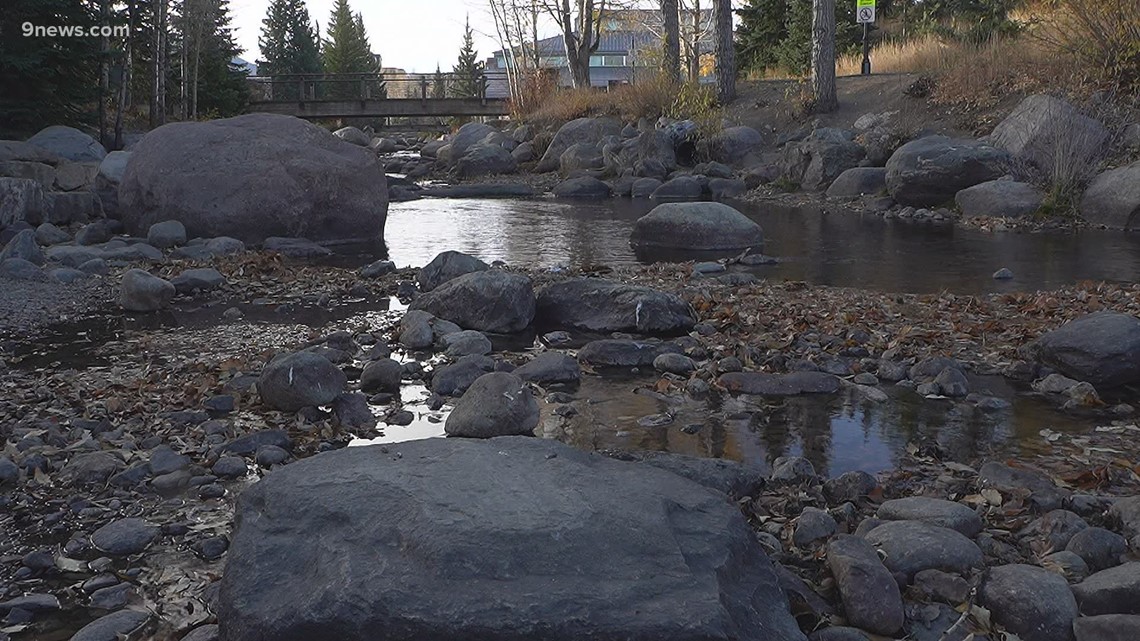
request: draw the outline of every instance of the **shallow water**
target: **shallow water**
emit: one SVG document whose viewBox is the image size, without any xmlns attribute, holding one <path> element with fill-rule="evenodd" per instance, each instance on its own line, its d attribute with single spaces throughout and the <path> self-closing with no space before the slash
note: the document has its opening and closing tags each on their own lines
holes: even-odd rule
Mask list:
<svg viewBox="0 0 1140 641">
<path fill-rule="evenodd" d="M 973 388 L 1010 401 L 1010 408 L 986 414 L 960 402 L 922 399 L 911 390 L 885 386 L 891 402 L 876 404 L 844 394 L 783 400 L 727 399 L 709 404 L 689 400 L 677 403 L 646 392 L 656 377 L 606 374 L 586 377 L 573 393 L 587 412 L 567 427 L 543 404 L 542 432 L 588 449 L 650 449 L 747 461 L 770 461 L 781 455 L 806 455 L 821 473 L 835 475 L 855 468 L 875 472 L 893 467 L 912 440 L 935 444 L 950 458 L 964 461 L 980 455 L 1010 456 L 1045 447 L 1040 430 L 1079 431 L 1093 427 L 1093 421 L 1068 417 L 997 377 L 977 378 Z M 765 228 L 769 240 L 764 252 L 784 259 L 779 265 L 750 268 L 761 277 L 895 291 L 926 292 L 941 290 L 972 293 L 1061 286 L 1083 279 L 1132 280 L 1140 264 L 1140 237 L 1108 232 L 1015 234 L 978 232 L 928 224 L 887 221 L 871 216 L 824 214 L 816 210 L 743 208 Z M 387 230 L 389 253 L 398 265 L 422 265 L 447 248 L 527 267 L 597 264 L 629 264 L 639 260 L 626 241 L 633 222 L 651 206 L 625 200 L 577 203 L 548 200 L 424 200 L 393 204 Z M 353 300 L 330 309 L 306 302 L 276 305 L 224 300 L 204 306 L 189 301 L 161 314 L 138 316 L 108 315 L 54 328 L 33 345 L 19 345 L 20 368 L 81 368 L 107 365 L 117 350 L 102 347 L 133 342 L 141 334 L 159 333 L 192 343 L 194 333 L 208 328 L 219 349 L 249 341 L 249 326 L 256 327 L 257 343 L 271 350 L 302 342 L 311 328 L 322 333 L 344 328 L 381 327 L 400 314 L 403 305 L 391 298 Z M 383 436 L 366 442 L 388 443 L 442 435 L 447 409 L 432 411 L 426 405 L 427 392 L 422 385 L 407 385 L 403 391 L 404 406 L 415 416 L 411 426 L 382 426 Z M 511 341 L 495 340 L 495 350 L 523 351 L 535 340 L 532 334 Z M 667 425 L 646 428 L 639 420 L 666 412 L 673 416 Z M 989 274 L 1004 265 L 1019 277 L 1011 282 L 994 282 Z M 222 313 L 235 305 L 245 318 L 227 322 Z M 358 263 L 366 257 L 340 257 Z M 664 256 L 640 256 L 643 262 Z M 380 416 L 387 408 L 373 407 Z"/>
<path fill-rule="evenodd" d="M 763 227 L 767 238 L 763 253 L 781 258 L 781 264 L 747 269 L 765 278 L 807 281 L 816 284 L 916 293 L 946 291 L 970 294 L 1055 288 L 1087 279 L 1132 283 L 1140 272 L 1140 235 L 1096 230 L 1078 232 L 990 233 L 942 224 L 883 219 L 877 216 L 852 213 L 824 213 L 816 209 L 733 203 Z M 620 199 L 601 201 L 426 199 L 391 204 L 385 234 L 391 258 L 399 265 L 424 265 L 447 248 L 470 253 L 487 261 L 502 260 L 519 267 L 549 267 L 590 264 L 614 265 L 709 257 L 670 253 L 636 254 L 627 243 L 634 221 L 652 208 L 651 202 Z M 1004 266 L 1016 275 L 1010 281 L 994 281 L 992 274 Z"/>
</svg>

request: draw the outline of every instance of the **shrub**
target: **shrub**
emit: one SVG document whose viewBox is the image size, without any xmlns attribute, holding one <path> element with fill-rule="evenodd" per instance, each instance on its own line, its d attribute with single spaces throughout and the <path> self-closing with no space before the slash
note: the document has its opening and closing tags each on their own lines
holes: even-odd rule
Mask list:
<svg viewBox="0 0 1140 641">
<path fill-rule="evenodd" d="M 1140 0 L 1099 0 L 1095 3 L 1084 0 L 1047 0 L 1038 6 L 1039 23 L 1035 36 L 1055 49 L 1073 56 L 1100 81 L 1108 83 L 1124 93 L 1140 89 Z"/>
</svg>

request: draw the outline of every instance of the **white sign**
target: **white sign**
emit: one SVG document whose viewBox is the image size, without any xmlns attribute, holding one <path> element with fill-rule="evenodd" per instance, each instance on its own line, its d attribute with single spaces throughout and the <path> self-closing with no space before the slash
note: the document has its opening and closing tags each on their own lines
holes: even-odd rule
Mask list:
<svg viewBox="0 0 1140 641">
<path fill-rule="evenodd" d="M 866 6 L 857 8 L 857 24 L 871 23 L 875 22 L 876 10 L 874 6 Z"/>
</svg>

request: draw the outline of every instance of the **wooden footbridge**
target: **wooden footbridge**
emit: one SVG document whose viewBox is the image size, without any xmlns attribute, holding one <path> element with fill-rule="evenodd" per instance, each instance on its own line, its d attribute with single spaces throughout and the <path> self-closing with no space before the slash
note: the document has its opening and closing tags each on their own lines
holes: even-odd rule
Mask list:
<svg viewBox="0 0 1140 641">
<path fill-rule="evenodd" d="M 247 111 L 290 115 L 306 119 L 323 119 L 365 117 L 386 118 L 424 118 L 460 116 L 502 116 L 510 113 L 507 98 L 496 96 L 505 82 L 493 74 L 484 74 L 475 82 L 467 82 L 453 74 L 362 74 L 293 74 L 248 78 L 251 88 L 251 100 Z"/>
</svg>

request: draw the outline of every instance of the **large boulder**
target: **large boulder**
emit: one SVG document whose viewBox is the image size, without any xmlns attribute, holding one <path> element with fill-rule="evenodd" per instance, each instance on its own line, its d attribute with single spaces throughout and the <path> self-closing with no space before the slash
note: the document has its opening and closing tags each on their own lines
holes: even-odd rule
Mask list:
<svg viewBox="0 0 1140 641">
<path fill-rule="evenodd" d="M 473 149 L 483 146 L 494 146 L 503 149 L 503 141 L 507 138 L 504 134 L 484 123 L 474 122 L 469 122 L 460 127 L 450 142 L 451 158 L 456 161 L 464 157 Z"/>
<path fill-rule="evenodd" d="M 886 169 L 881 167 L 853 167 L 844 171 L 835 178 L 827 189 L 826 196 L 833 198 L 844 198 L 873 195 L 883 192 L 886 188 Z"/>
<path fill-rule="evenodd" d="M 45 128 L 27 140 L 29 144 L 39 147 L 59 157 L 76 162 L 100 162 L 107 154 L 106 149 L 92 137 L 75 128 L 57 125 Z"/>
<path fill-rule="evenodd" d="M 1105 311 L 1083 316 L 1041 336 L 1029 349 L 1039 361 L 1074 379 L 1087 382 L 1098 387 L 1114 387 L 1140 381 L 1140 320 L 1132 315 Z"/>
<path fill-rule="evenodd" d="M 562 154 L 573 145 L 580 143 L 590 143 L 595 144 L 602 141 L 606 136 L 619 136 L 622 128 L 620 121 L 610 118 L 580 118 L 564 124 L 555 135 L 535 169 L 539 173 L 549 172 L 559 169 Z"/>
<path fill-rule="evenodd" d="M 345 390 L 347 382 L 345 373 L 323 356 L 308 352 L 298 352 L 276 357 L 263 369 L 257 383 L 257 389 L 264 403 L 272 409 L 287 411 L 296 411 L 306 407 L 329 405 Z"/>
<path fill-rule="evenodd" d="M 500 146 L 488 144 L 481 144 L 471 148 L 463 156 L 458 158 L 455 163 L 455 174 L 461 177 L 468 178 L 489 175 L 513 173 L 517 170 L 518 162 L 511 152 Z"/>
<path fill-rule="evenodd" d="M 568 173 L 578 170 L 601 169 L 605 163 L 600 143 L 581 142 L 570 146 L 559 158 L 559 168 L 562 173 Z"/>
<path fill-rule="evenodd" d="M 1006 172 L 1010 156 L 1004 151 L 974 140 L 952 139 L 938 134 L 909 142 L 894 152 L 887 163 L 886 185 L 892 197 L 900 204 L 919 207 L 940 206 L 953 199 L 958 192 L 974 185 L 999 178 Z"/>
<path fill-rule="evenodd" d="M 765 142 L 762 134 L 754 128 L 746 126 L 735 126 L 726 128 L 714 136 L 709 143 L 709 155 L 715 160 L 729 164 L 734 164 L 746 158 L 749 154 L 759 151 Z"/>
<path fill-rule="evenodd" d="M 537 403 L 523 380 L 513 374 L 504 372 L 493 372 L 482 375 L 470 385 L 446 419 L 445 431 L 448 436 L 479 438 L 491 438 L 497 436 L 532 436 L 539 419 L 539 411 Z"/>
<path fill-rule="evenodd" d="M 1016 218 L 1031 215 L 1041 207 L 1045 195 L 1034 186 L 1021 182 L 1006 180 L 996 180 L 981 183 L 958 192 L 955 196 L 955 202 L 964 217 L 969 218 L 984 216 L 1008 218 Z"/>
<path fill-rule="evenodd" d="M 218 604 L 220 641 L 298 641 L 318 635 L 343 641 L 419 641 L 618 640 L 706 641 L 751 639 L 803 641 L 771 564 L 739 511 L 720 494 L 665 470 L 587 453 L 554 441 L 522 437 L 489 439 L 428 439 L 391 445 L 347 448 L 310 457 L 276 471 L 242 492 Z"/>
<path fill-rule="evenodd" d="M 631 242 L 634 246 L 693 250 L 732 250 L 763 247 L 764 233 L 759 225 L 737 210 L 725 204 L 712 202 L 688 202 L 684 203 L 665 203 L 657 206 L 646 215 L 638 219 L 631 234 Z"/>
<path fill-rule="evenodd" d="M 53 166 L 64 160 L 59 155 L 37 145 L 22 141 L 0 140 L 0 162 L 7 162 L 11 161 L 44 163 Z"/>
<path fill-rule="evenodd" d="M 1082 196 L 1079 206 L 1081 215 L 1091 223 L 1117 229 L 1133 229 L 1140 225 L 1140 166 L 1140 161 L 1129 165 L 1104 172 L 1093 179 Z"/>
<path fill-rule="evenodd" d="M 677 168 L 676 153 L 673 138 L 666 132 L 656 128 L 639 133 L 636 137 L 611 146 L 613 151 L 606 154 L 606 166 L 617 174 L 627 169 L 632 169 L 634 176 L 640 177 L 663 178 Z"/>
<path fill-rule="evenodd" d="M 51 189 L 55 183 L 56 175 L 55 168 L 45 163 L 20 161 L 0 161 L 0 177 L 7 178 L 22 178 L 36 181 L 45 190 Z"/>
<path fill-rule="evenodd" d="M 15 258 L 22 259 L 42 267 L 46 261 L 46 257 L 36 238 L 36 230 L 26 229 L 16 234 L 0 251 L 0 262 Z"/>
<path fill-rule="evenodd" d="M 421 290 L 427 292 L 450 280 L 468 273 L 479 271 L 485 271 L 491 267 L 476 257 L 460 252 L 448 250 L 440 253 L 430 262 L 420 270 L 417 280 Z"/>
<path fill-rule="evenodd" d="M 1100 155 L 1110 136 L 1110 132 L 1098 121 L 1082 114 L 1067 101 L 1048 95 L 1039 94 L 1027 97 L 995 128 L 989 139 L 994 146 L 1009 152 L 1016 159 L 1050 170 L 1058 160 L 1058 155 L 1067 156 L 1062 161 L 1076 167 L 1088 164 Z"/>
<path fill-rule="evenodd" d="M 412 303 L 411 308 L 426 311 L 437 317 L 453 322 L 463 328 L 495 333 L 515 333 L 528 327 L 535 316 L 535 297 L 530 279 L 524 276 L 497 270 L 488 270 L 469 273 L 446 282 L 418 298 Z"/>
<path fill-rule="evenodd" d="M 624 284 L 596 278 L 578 278 L 551 284 L 538 292 L 536 318 L 540 324 L 606 333 L 631 331 L 646 334 L 660 333 L 673 334 L 688 331 L 696 322 L 695 316 L 687 303 L 677 296 L 642 286 Z"/>
<path fill-rule="evenodd" d="M 119 201 L 122 219 L 129 233 L 143 235 L 151 224 L 171 219 L 183 222 L 190 237 L 230 236 L 254 245 L 270 237 L 301 237 L 327 244 L 382 239 L 388 201 L 384 171 L 371 151 L 343 142 L 324 129 L 293 117 L 259 113 L 215 121 L 172 123 L 149 132 L 133 150 L 120 186 Z"/>
<path fill-rule="evenodd" d="M 101 201 L 95 193 L 88 191 L 79 191 L 75 192 L 44 192 L 43 211 L 38 222 L 48 222 L 59 225 L 65 225 L 73 223 L 80 223 L 103 218 L 104 214 Z"/>
<path fill-rule="evenodd" d="M 817 191 L 827 189 L 832 182 L 846 170 L 856 167 L 864 157 L 866 152 L 861 145 L 854 141 L 855 133 L 851 131 L 833 128 L 820 128 L 815 130 L 803 141 L 786 145 L 782 162 L 784 178 L 806 190 Z"/>
<path fill-rule="evenodd" d="M 362 147 L 367 147 L 371 142 L 370 137 L 357 127 L 351 126 L 347 126 L 337 130 L 332 134 L 341 140 Z"/>
<path fill-rule="evenodd" d="M 20 221 L 29 221 L 41 219 L 44 205 L 43 187 L 35 180 L 23 178 L 0 178 L 0 230 Z"/>
</svg>

